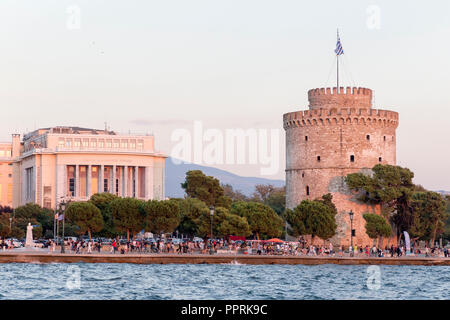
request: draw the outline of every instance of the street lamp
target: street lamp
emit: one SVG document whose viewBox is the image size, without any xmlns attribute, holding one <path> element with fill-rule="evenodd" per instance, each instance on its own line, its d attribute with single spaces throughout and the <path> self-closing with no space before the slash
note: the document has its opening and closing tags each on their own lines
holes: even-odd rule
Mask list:
<svg viewBox="0 0 450 320">
<path fill-rule="evenodd" d="M 212 243 L 213 235 L 213 218 L 215 209 L 214 206 L 211 205 L 210 208 L 211 227 L 211 236 L 210 251 L 210 255 L 212 255 L 214 253 L 213 248 L 213 241 Z"/>
<path fill-rule="evenodd" d="M 353 226 L 352 226 L 354 214 L 351 209 L 349 213 L 351 225 L 351 246 L 353 252 Z"/>
<path fill-rule="evenodd" d="M 10 224 L 10 233 L 12 229 L 12 217 L 9 218 Z"/>
<path fill-rule="evenodd" d="M 64 236 L 64 226 L 65 218 L 64 213 L 66 204 L 63 200 L 60 204 L 61 212 L 62 210 L 63 220 L 63 226 L 61 242 L 61 253 L 65 253 Z"/>
</svg>

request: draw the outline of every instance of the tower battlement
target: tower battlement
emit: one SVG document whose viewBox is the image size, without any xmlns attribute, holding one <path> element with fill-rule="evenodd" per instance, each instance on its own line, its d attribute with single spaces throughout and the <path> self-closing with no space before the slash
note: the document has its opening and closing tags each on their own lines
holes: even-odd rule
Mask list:
<svg viewBox="0 0 450 320">
<path fill-rule="evenodd" d="M 372 90 L 367 88 L 355 87 L 347 87 L 345 88 L 340 86 L 339 93 L 337 91 L 337 87 L 331 88 L 319 88 L 308 90 L 309 109 L 326 109 L 343 107 L 364 108 L 372 108 Z"/>
</svg>

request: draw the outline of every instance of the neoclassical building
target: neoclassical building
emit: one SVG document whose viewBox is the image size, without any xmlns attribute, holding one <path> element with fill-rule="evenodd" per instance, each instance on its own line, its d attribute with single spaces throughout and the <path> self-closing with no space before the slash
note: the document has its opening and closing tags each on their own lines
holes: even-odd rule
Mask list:
<svg viewBox="0 0 450 320">
<path fill-rule="evenodd" d="M 21 142 L 20 135 L 13 135 L 10 148 L 4 148 L 10 150 L 10 157 L 4 161 L 12 164 L 11 170 L 12 188 L 12 206 L 16 207 L 31 202 L 47 208 L 55 208 L 62 199 L 78 201 L 88 200 L 93 193 L 108 192 L 123 197 L 132 197 L 145 200 L 152 199 L 164 199 L 164 176 L 165 160 L 167 156 L 154 150 L 154 137 L 150 135 L 119 135 L 112 131 L 73 127 L 53 127 L 39 129 L 24 135 Z M 0 183 L 4 169 L 0 167 Z"/>
</svg>

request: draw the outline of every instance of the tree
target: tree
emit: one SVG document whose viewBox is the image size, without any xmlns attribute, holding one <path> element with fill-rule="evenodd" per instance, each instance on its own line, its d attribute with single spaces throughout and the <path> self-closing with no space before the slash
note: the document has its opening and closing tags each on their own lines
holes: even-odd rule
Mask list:
<svg viewBox="0 0 450 320">
<path fill-rule="evenodd" d="M 246 219 L 235 214 L 225 213 L 224 218 L 218 227 L 216 232 L 219 237 L 226 237 L 231 235 L 238 236 L 248 236 L 252 234 L 250 227 Z"/>
<path fill-rule="evenodd" d="M 91 196 L 90 200 L 101 212 L 104 222 L 104 227 L 100 234 L 109 237 L 113 237 L 117 235 L 117 232 L 114 228 L 112 214 L 110 206 L 111 202 L 118 198 L 116 195 L 109 193 L 96 193 Z"/>
<path fill-rule="evenodd" d="M 444 232 L 445 223 L 448 217 L 446 213 L 446 202 L 439 193 L 428 191 L 423 192 L 417 192 L 412 195 L 411 199 L 411 203 L 413 219 L 413 223 L 409 231 L 413 237 L 425 240 L 430 240 L 433 246 L 436 237 Z"/>
<path fill-rule="evenodd" d="M 392 233 L 392 229 L 390 224 L 386 220 L 386 219 L 379 215 L 372 213 L 364 213 L 363 218 L 367 221 L 365 226 L 367 235 L 372 239 L 379 239 L 383 237 L 389 237 Z"/>
<path fill-rule="evenodd" d="M 412 182 L 414 175 L 408 168 L 403 168 L 399 166 L 385 165 L 377 164 L 372 169 L 372 176 L 361 173 L 353 173 L 346 176 L 345 180 L 349 188 L 354 191 L 359 192 L 359 200 L 368 203 L 381 205 L 382 215 L 390 218 L 397 228 L 397 237 L 402 231 L 409 230 L 413 222 L 413 218 L 411 213 L 410 200 L 415 188 Z"/>
<path fill-rule="evenodd" d="M 275 187 L 270 184 L 266 185 L 260 184 L 255 185 L 255 192 L 254 192 L 250 201 L 259 202 L 263 203 L 271 207 L 277 214 L 281 215 L 285 211 L 286 195 L 286 190 L 284 186 L 279 188 Z"/>
<path fill-rule="evenodd" d="M 242 217 L 245 217 L 250 227 L 251 232 L 259 239 L 260 236 L 265 237 L 279 237 L 282 233 L 282 229 L 284 224 L 282 219 L 275 213 L 273 209 L 268 206 L 261 203 L 255 202 L 244 202 L 240 201 L 232 204 L 231 211 L 232 214 L 236 214 Z"/>
<path fill-rule="evenodd" d="M 130 233 L 132 234 L 134 239 L 135 234 L 139 231 L 143 229 L 144 225 L 144 220 L 145 212 L 141 209 L 143 202 L 137 199 L 131 198 L 117 198 L 110 203 L 110 206 L 112 214 L 114 228 L 119 231 L 127 233 L 127 240 L 129 241 L 130 237 Z"/>
<path fill-rule="evenodd" d="M 285 216 L 292 229 L 294 236 L 305 235 L 311 235 L 312 239 L 316 236 L 325 240 L 330 238 L 335 235 L 336 225 L 335 217 L 337 210 L 332 201 L 332 194 L 325 194 L 321 199 L 309 200 L 304 200 L 296 207 L 292 210 L 286 210 Z"/>
<path fill-rule="evenodd" d="M 69 221 L 70 221 L 79 227 L 80 235 L 88 232 L 89 240 L 91 240 L 91 233 L 101 231 L 104 225 L 103 218 L 99 209 L 95 205 L 90 202 L 70 202 L 65 212 Z"/>
<path fill-rule="evenodd" d="M 13 232 L 15 237 L 23 237 L 22 233 L 25 234 L 26 232 L 28 223 L 38 226 L 33 228 L 33 235 L 36 239 L 40 237 L 49 230 L 53 232 L 54 220 L 54 214 L 52 210 L 46 208 L 42 208 L 37 204 L 31 203 L 21 206 L 17 207 L 14 212 L 12 234 Z M 21 231 L 17 230 L 20 229 Z"/>
<path fill-rule="evenodd" d="M 185 182 L 181 184 L 182 187 L 185 191 L 188 197 L 196 198 L 206 203 L 207 206 L 213 205 L 216 207 L 222 206 L 223 207 L 229 208 L 231 204 L 232 200 L 228 197 L 224 195 L 224 190 L 220 184 L 219 180 L 211 176 L 206 176 L 202 171 L 198 170 L 195 170 L 186 172 L 186 177 Z"/>
<path fill-rule="evenodd" d="M 197 220 L 200 216 L 204 215 L 209 214 L 209 209 L 207 205 L 202 201 L 198 199 L 194 198 L 187 198 L 178 200 L 180 213 L 180 223 L 178 227 L 178 231 L 183 234 L 187 234 L 193 236 L 197 234 L 198 230 Z"/>
<path fill-rule="evenodd" d="M 180 223 L 180 218 L 179 205 L 178 201 L 174 200 L 164 200 L 160 201 L 154 200 L 148 200 L 143 206 L 146 216 L 145 215 L 146 225 L 145 230 L 156 234 L 167 233 L 172 233 L 175 229 Z"/>
<path fill-rule="evenodd" d="M 0 213 L 0 237 L 2 238 L 6 238 L 10 236 L 11 234 L 10 224 L 9 217 L 10 217 L 9 213 L 2 213 L 4 212 Z"/>
<path fill-rule="evenodd" d="M 233 188 L 231 185 L 227 184 L 223 185 L 222 184 L 222 188 L 224 189 L 224 196 L 231 198 L 232 201 L 248 201 L 248 197 L 239 190 L 233 190 Z"/>
</svg>

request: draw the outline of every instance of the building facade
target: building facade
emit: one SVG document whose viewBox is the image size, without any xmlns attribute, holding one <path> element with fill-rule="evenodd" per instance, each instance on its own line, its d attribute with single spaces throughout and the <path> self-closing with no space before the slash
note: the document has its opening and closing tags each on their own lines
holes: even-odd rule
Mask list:
<svg viewBox="0 0 450 320">
<path fill-rule="evenodd" d="M 0 143 L 0 205 L 12 207 L 13 199 L 13 181 L 12 174 L 13 170 L 12 149 L 12 143 Z"/>
<path fill-rule="evenodd" d="M 89 199 L 92 194 L 106 192 L 123 197 L 132 197 L 145 200 L 154 199 L 160 200 L 165 198 L 164 191 L 164 172 L 166 155 L 154 151 L 154 137 L 150 135 L 119 135 L 112 131 L 91 129 L 75 127 L 54 127 L 39 129 L 24 135 L 21 142 L 20 135 L 13 135 L 13 140 L 11 146 L 11 158 L 6 160 L 11 162 L 12 194 L 12 206 L 16 207 L 31 202 L 47 208 L 55 208 L 61 200 L 85 201 Z"/>
<path fill-rule="evenodd" d="M 361 172 L 370 174 L 372 167 L 377 164 L 396 165 L 396 129 L 398 125 L 398 113 L 392 111 L 372 109 L 372 90 L 365 88 L 347 88 L 345 89 L 329 88 L 313 89 L 308 92 L 309 110 L 288 113 L 283 115 L 283 123 L 286 134 L 286 206 L 292 209 L 306 199 L 316 199 L 327 193 L 331 193 L 338 212 L 336 219 L 338 225 L 335 236 L 330 240 L 337 245 L 349 245 L 351 234 L 350 210 L 354 212 L 353 227 L 353 243 L 359 245 L 372 244 L 365 231 L 365 221 L 362 216 L 365 212 L 380 213 L 380 206 L 372 206 L 359 202 L 356 195 L 349 190 L 345 183 L 345 176 L 350 173 Z"/>
</svg>

